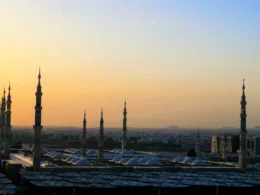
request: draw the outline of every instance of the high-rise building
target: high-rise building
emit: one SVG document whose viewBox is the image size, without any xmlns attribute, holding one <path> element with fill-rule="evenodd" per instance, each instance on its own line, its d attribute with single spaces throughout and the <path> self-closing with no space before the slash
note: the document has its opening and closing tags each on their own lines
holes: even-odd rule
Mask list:
<svg viewBox="0 0 260 195">
<path fill-rule="evenodd" d="M 224 161 L 227 157 L 227 137 L 225 132 L 223 146 L 222 154 L 222 158 Z"/>
</svg>

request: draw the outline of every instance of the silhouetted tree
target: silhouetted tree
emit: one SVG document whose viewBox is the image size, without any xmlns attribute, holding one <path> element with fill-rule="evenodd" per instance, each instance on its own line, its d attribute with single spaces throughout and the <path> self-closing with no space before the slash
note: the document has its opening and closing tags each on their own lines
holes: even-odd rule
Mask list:
<svg viewBox="0 0 260 195">
<path fill-rule="evenodd" d="M 195 149 L 192 148 L 188 151 L 187 156 L 192 157 L 196 157 L 197 155 Z"/>
</svg>

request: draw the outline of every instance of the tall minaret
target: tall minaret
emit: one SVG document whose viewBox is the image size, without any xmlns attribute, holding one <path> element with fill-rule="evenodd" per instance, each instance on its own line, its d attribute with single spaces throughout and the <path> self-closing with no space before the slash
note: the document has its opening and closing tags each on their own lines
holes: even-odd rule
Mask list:
<svg viewBox="0 0 260 195">
<path fill-rule="evenodd" d="M 222 159 L 225 160 L 226 160 L 227 156 L 227 137 L 225 132 L 223 145 L 222 154 Z"/>
<path fill-rule="evenodd" d="M 41 131 L 43 127 L 41 121 L 42 115 L 41 117 L 42 107 L 41 105 L 42 101 L 42 96 L 41 77 L 41 73 L 39 68 L 38 80 L 38 84 L 36 94 L 35 92 L 36 97 L 35 116 L 35 123 L 33 127 L 35 132 L 34 133 L 34 138 L 33 157 L 33 167 L 35 171 L 39 171 L 40 167 L 41 159 L 41 153 L 40 141 Z"/>
<path fill-rule="evenodd" d="M 81 152 L 82 156 L 85 156 L 86 154 L 86 122 L 87 124 L 86 117 L 86 110 L 84 113 L 83 126 L 82 141 L 82 147 Z"/>
<path fill-rule="evenodd" d="M 127 113 L 126 106 L 126 102 L 125 100 L 124 107 L 123 118 L 123 122 L 122 137 L 122 149 L 125 150 L 127 146 Z"/>
<path fill-rule="evenodd" d="M 200 157 L 201 151 L 200 139 L 200 135 L 199 130 L 198 128 L 197 138 L 196 147 L 196 151 L 197 157 Z"/>
<path fill-rule="evenodd" d="M 4 155 L 5 157 L 9 157 L 9 149 L 12 137 L 10 136 L 12 136 L 11 131 L 12 126 L 11 125 L 11 102 L 12 104 L 11 97 L 11 93 L 10 95 L 11 87 L 9 82 L 8 94 L 7 99 L 7 106 L 6 117 L 6 121 L 4 135 Z"/>
<path fill-rule="evenodd" d="M 104 127 L 103 112 L 103 108 L 101 111 L 100 127 L 99 134 L 100 132 L 99 137 L 99 149 L 98 158 L 100 159 L 104 158 Z"/>
<path fill-rule="evenodd" d="M 6 103 L 5 92 L 5 88 L 3 94 L 2 98 L 1 113 L 1 141 L 0 145 L 1 149 L 3 148 L 4 140 L 4 135 L 6 123 L 6 114 L 5 116 L 6 108 Z"/>
<path fill-rule="evenodd" d="M 240 119 L 241 123 L 240 124 L 241 128 L 240 133 L 240 143 L 239 158 L 239 162 L 238 164 L 240 168 L 242 168 L 246 167 L 246 148 L 246 139 L 247 135 L 246 124 L 246 116 L 247 118 L 246 109 L 246 103 L 247 105 L 245 93 L 245 88 L 244 79 L 243 81 L 242 92 L 241 103 L 240 101 L 241 106 L 241 110 Z"/>
<path fill-rule="evenodd" d="M 0 109 L 0 151 L 2 149 L 2 145 L 3 141 L 1 140 L 3 140 L 2 127 L 2 100 L 1 98 Z"/>
</svg>

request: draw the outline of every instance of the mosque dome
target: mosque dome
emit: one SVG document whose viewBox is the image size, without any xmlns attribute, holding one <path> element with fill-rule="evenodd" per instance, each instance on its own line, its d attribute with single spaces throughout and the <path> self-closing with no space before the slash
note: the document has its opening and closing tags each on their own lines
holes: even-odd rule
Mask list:
<svg viewBox="0 0 260 195">
<path fill-rule="evenodd" d="M 46 156 L 50 156 L 53 152 L 54 151 L 51 151 L 47 152 Z"/>
<path fill-rule="evenodd" d="M 79 166 L 89 166 L 90 164 L 88 160 L 82 158 L 75 163 L 73 163 L 74 165 Z"/>
<path fill-rule="evenodd" d="M 81 149 L 74 149 L 72 152 L 74 154 L 82 152 L 81 151 Z"/>
<path fill-rule="evenodd" d="M 118 149 L 117 152 L 117 153 L 121 153 L 123 150 L 122 149 Z"/>
<path fill-rule="evenodd" d="M 74 148 L 70 148 L 66 150 L 67 152 L 71 153 Z"/>
<path fill-rule="evenodd" d="M 115 163 L 119 163 L 119 162 L 123 157 L 122 156 L 118 156 L 118 157 L 113 159 L 113 160 Z"/>
<path fill-rule="evenodd" d="M 73 156 L 70 156 L 68 157 L 62 161 L 66 162 L 76 157 Z"/>
<path fill-rule="evenodd" d="M 147 163 L 146 162 L 150 159 L 147 158 L 141 158 L 138 160 L 139 164 Z"/>
<path fill-rule="evenodd" d="M 97 151 L 93 149 L 91 149 L 87 151 L 87 154 L 97 154 Z"/>
<path fill-rule="evenodd" d="M 196 160 L 192 163 L 192 165 L 199 166 L 204 166 L 207 164 L 202 160 L 198 160 L 200 159 Z"/>
<path fill-rule="evenodd" d="M 129 159 L 126 164 L 127 165 L 132 166 L 141 164 L 139 162 L 139 158 L 138 157 L 134 157 L 134 158 Z"/>
<path fill-rule="evenodd" d="M 127 163 L 129 159 L 130 158 L 123 158 L 118 162 L 121 164 Z"/>
<path fill-rule="evenodd" d="M 113 158 L 113 162 L 117 162 L 121 160 L 123 157 L 119 155 Z"/>
<path fill-rule="evenodd" d="M 54 152 L 52 153 L 48 156 L 52 157 L 56 154 L 58 153 Z"/>
<path fill-rule="evenodd" d="M 54 158 L 60 159 L 64 158 L 64 155 L 61 153 L 57 153 L 51 157 Z"/>
<path fill-rule="evenodd" d="M 116 148 L 110 151 L 112 153 L 117 153 L 115 152 L 119 149 Z"/>
<path fill-rule="evenodd" d="M 74 163 L 75 163 L 82 158 L 78 157 L 75 157 L 77 158 L 72 159 L 69 163 L 73 164 Z"/>
<path fill-rule="evenodd" d="M 70 163 L 71 163 L 75 162 L 81 158 L 78 157 L 74 157 L 69 160 L 65 162 Z"/>
<path fill-rule="evenodd" d="M 182 162 L 185 158 L 184 156 L 180 156 L 176 157 L 173 161 L 172 159 L 173 164 L 174 162 L 178 163 Z"/>
<path fill-rule="evenodd" d="M 158 161 L 153 159 L 149 160 L 144 164 L 151 166 L 159 165 Z"/>
<path fill-rule="evenodd" d="M 182 163 L 187 164 L 192 164 L 193 163 L 195 159 L 190 157 L 185 157 L 185 158 L 182 162 Z"/>
</svg>

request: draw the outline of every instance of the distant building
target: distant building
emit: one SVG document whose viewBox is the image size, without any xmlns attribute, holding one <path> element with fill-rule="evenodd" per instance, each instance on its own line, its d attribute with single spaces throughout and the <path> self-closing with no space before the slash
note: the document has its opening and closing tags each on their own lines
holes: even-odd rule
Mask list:
<svg viewBox="0 0 260 195">
<path fill-rule="evenodd" d="M 222 154 L 223 147 L 224 143 L 225 136 L 223 135 L 214 135 L 212 136 L 211 147 L 211 153 L 216 154 Z M 236 153 L 239 148 L 239 135 L 230 135 L 232 136 L 227 136 L 227 152 L 230 153 Z"/>
<path fill-rule="evenodd" d="M 254 136 L 254 137 L 247 138 L 247 150 L 248 156 L 257 157 L 255 156 L 260 156 L 260 137 L 258 137 Z"/>
</svg>

